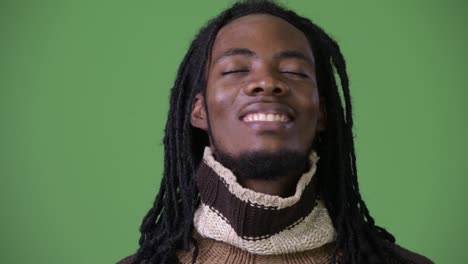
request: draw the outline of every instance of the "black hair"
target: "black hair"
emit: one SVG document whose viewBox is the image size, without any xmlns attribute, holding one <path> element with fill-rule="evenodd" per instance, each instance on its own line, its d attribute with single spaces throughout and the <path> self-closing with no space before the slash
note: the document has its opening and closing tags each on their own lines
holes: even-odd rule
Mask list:
<svg viewBox="0 0 468 264">
<path fill-rule="evenodd" d="M 320 194 L 328 210 L 337 234 L 332 263 L 378 263 L 383 263 L 391 254 L 390 246 L 396 239 L 384 229 L 376 225 L 366 205 L 361 197 L 358 184 L 353 132 L 352 106 L 345 60 L 336 41 L 310 20 L 271 1 L 261 0 L 250 0 L 236 3 L 208 22 L 195 37 L 179 68 L 170 98 L 170 108 L 164 134 L 164 170 L 159 192 L 152 207 L 144 218 L 140 230 L 139 248 L 132 262 L 136 264 L 145 263 L 152 264 L 179 263 L 176 254 L 176 250 L 189 250 L 192 243 L 194 248 L 193 259 L 194 264 L 198 253 L 197 241 L 192 237 L 194 212 L 200 200 L 193 175 L 202 158 L 203 150 L 209 143 L 207 133 L 190 125 L 190 118 L 194 96 L 199 93 L 203 94 L 206 86 L 205 70 L 214 40 L 219 30 L 228 23 L 242 16 L 261 13 L 268 14 L 282 18 L 303 32 L 310 44 L 316 61 L 316 73 L 320 97 L 324 99 L 327 118 L 327 129 L 320 134 L 316 149 L 321 158 L 317 174 Z M 338 85 L 335 75 L 341 80 Z M 342 90 L 342 96 L 340 96 L 339 86 Z"/>
</svg>

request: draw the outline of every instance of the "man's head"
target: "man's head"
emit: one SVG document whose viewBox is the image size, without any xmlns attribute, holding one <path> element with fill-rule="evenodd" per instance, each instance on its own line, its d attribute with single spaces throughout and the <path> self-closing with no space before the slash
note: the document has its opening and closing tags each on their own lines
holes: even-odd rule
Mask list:
<svg viewBox="0 0 468 264">
<path fill-rule="evenodd" d="M 395 241 L 393 236 L 376 225 L 359 193 L 352 129 L 353 124 L 351 103 L 345 61 L 336 42 L 319 27 L 309 20 L 270 1 L 253 0 L 235 4 L 210 21 L 195 38 L 181 64 L 171 94 L 170 108 L 164 136 L 165 157 L 163 178 L 160 189 L 153 206 L 145 217 L 140 229 L 141 233 L 140 244 L 135 263 L 145 259 L 150 263 L 177 263 L 176 249 L 188 249 L 192 240 L 193 218 L 199 199 L 194 177 L 195 170 L 201 162 L 204 146 L 211 146 L 218 158 L 235 167 L 241 162 L 239 157 L 247 156 L 249 160 L 261 158 L 274 159 L 277 154 L 297 160 L 303 159 L 313 147 L 321 158 L 316 173 L 319 194 L 327 208 L 337 233 L 335 253 L 340 255 L 341 263 L 377 263 L 383 256 L 383 240 Z M 341 86 L 335 81 L 335 72 L 339 77 Z M 339 95 L 338 86 L 342 89 L 343 99 Z M 291 168 L 291 163 L 286 162 L 283 167 Z"/>
<path fill-rule="evenodd" d="M 303 32 L 281 18 L 267 14 L 253 14 L 238 18 L 230 22 L 219 31 L 213 43 L 205 74 L 207 80 L 204 92 L 196 95 L 191 116 L 191 125 L 207 132 L 210 137 L 210 145 L 218 159 L 224 164 L 234 166 L 244 177 L 271 177 L 284 175 L 288 170 L 301 169 L 308 158 L 315 135 L 325 128 L 324 108 L 320 106 L 320 101 L 315 70 L 315 60 L 311 46 Z"/>
</svg>

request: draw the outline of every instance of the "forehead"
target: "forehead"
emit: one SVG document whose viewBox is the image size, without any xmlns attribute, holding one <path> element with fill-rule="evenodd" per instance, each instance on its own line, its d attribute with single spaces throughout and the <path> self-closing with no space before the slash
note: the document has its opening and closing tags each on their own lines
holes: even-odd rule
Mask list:
<svg viewBox="0 0 468 264">
<path fill-rule="evenodd" d="M 303 32 L 281 18 L 267 14 L 254 14 L 241 17 L 229 23 L 220 30 L 217 35 L 214 42 L 211 53 L 211 60 L 215 61 L 227 50 L 235 48 L 245 48 L 253 50 L 257 54 L 265 56 L 286 50 L 294 50 L 302 52 L 313 60 L 313 54 L 309 43 Z"/>
</svg>

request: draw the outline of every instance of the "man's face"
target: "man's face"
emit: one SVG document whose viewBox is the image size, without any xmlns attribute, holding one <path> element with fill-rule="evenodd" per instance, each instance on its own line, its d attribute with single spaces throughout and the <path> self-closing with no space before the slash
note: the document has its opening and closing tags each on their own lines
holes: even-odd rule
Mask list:
<svg viewBox="0 0 468 264">
<path fill-rule="evenodd" d="M 220 30 L 213 45 L 207 69 L 206 99 L 200 95 L 196 97 L 191 122 L 195 126 L 211 132 L 211 146 L 215 152 L 222 152 L 234 156 L 255 152 L 270 153 L 289 151 L 307 153 L 317 131 L 324 128 L 324 118 L 320 106 L 314 64 L 314 57 L 310 46 L 304 34 L 286 21 L 274 16 L 262 14 L 255 14 L 242 17 L 231 22 Z"/>
</svg>

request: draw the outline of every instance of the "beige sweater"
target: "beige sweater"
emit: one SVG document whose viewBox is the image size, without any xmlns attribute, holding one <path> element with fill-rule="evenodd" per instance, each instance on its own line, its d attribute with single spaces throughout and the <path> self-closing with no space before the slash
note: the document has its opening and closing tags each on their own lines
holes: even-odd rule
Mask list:
<svg viewBox="0 0 468 264">
<path fill-rule="evenodd" d="M 196 264 L 329 264 L 332 257 L 334 243 L 330 243 L 314 249 L 303 252 L 292 253 L 288 254 L 270 255 L 263 255 L 253 254 L 241 249 L 225 243 L 209 239 L 198 237 L 199 249 L 199 253 Z M 407 261 L 402 263 L 392 259 L 385 262 L 388 264 L 433 264 L 433 262 L 425 257 L 405 249 L 397 245 L 393 245 L 394 251 Z M 187 252 L 179 250 L 177 254 L 181 264 L 191 264 L 193 250 Z M 119 264 L 132 264 L 133 256 L 128 256 L 117 263 Z"/>
<path fill-rule="evenodd" d="M 223 242 L 197 236 L 197 239 L 199 247 L 199 253 L 196 264 L 300 264 L 304 263 L 313 264 L 329 264 L 331 259 L 334 245 L 334 243 L 330 243 L 314 249 L 302 252 L 285 254 L 265 255 L 252 254 L 247 251 Z M 178 253 L 178 258 L 182 264 L 192 264 L 192 256 L 193 250 L 187 252 L 180 250 Z"/>
<path fill-rule="evenodd" d="M 285 198 L 259 193 L 246 189 L 239 185 L 233 173 L 215 160 L 210 149 L 206 147 L 203 160 L 198 170 L 196 177 L 201 203 L 195 213 L 194 220 L 194 235 L 199 247 L 198 257 L 196 264 L 303 264 L 330 264 L 334 251 L 336 233 L 324 203 L 320 200 L 314 176 L 319 158 L 314 154 L 311 155 L 311 165 L 310 170 L 302 175 L 297 185 L 295 195 Z M 426 258 L 391 243 L 394 252 L 406 259 L 405 263 L 433 263 Z M 178 260 L 183 264 L 191 264 L 194 246 L 189 251 L 177 250 Z M 118 263 L 120 264 L 131 264 L 131 256 Z M 387 260 L 388 264 L 399 264 L 394 260 Z"/>
</svg>

